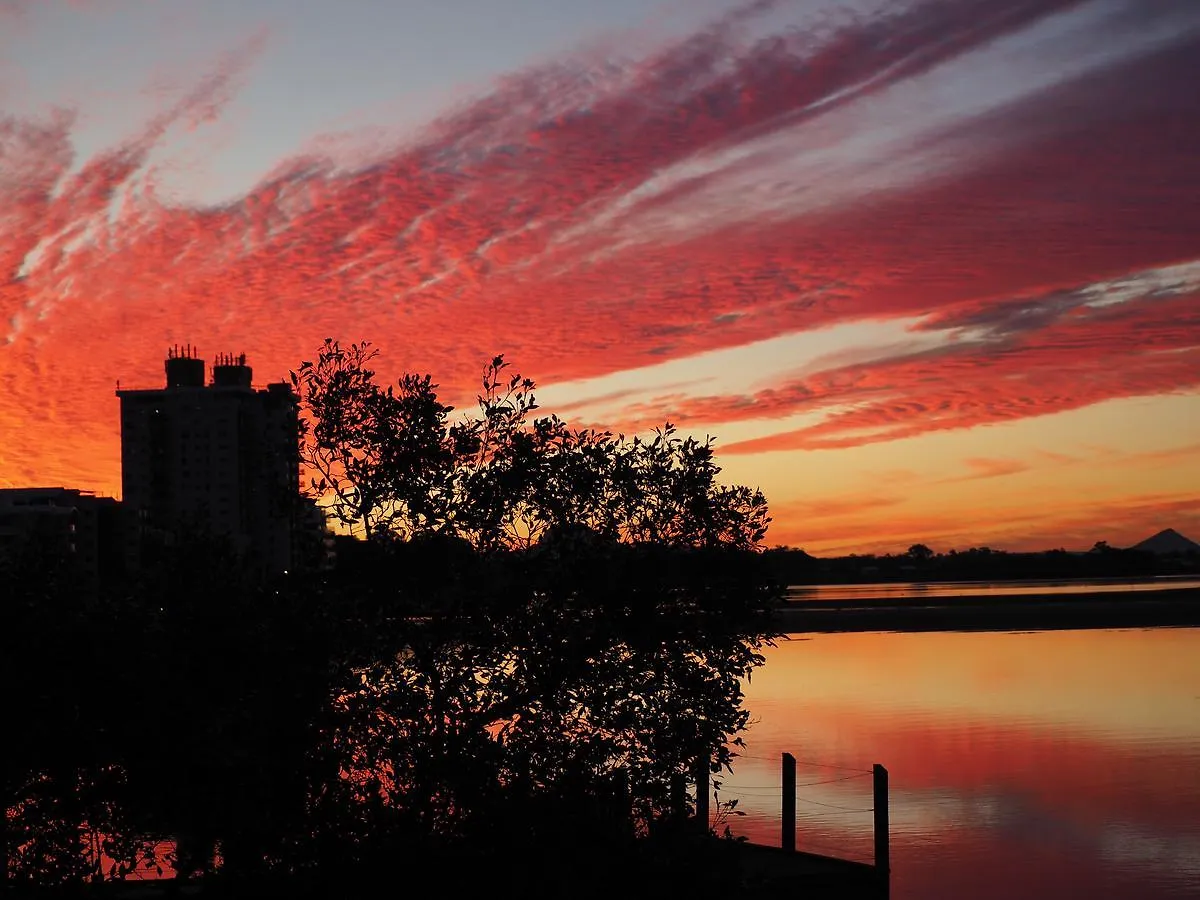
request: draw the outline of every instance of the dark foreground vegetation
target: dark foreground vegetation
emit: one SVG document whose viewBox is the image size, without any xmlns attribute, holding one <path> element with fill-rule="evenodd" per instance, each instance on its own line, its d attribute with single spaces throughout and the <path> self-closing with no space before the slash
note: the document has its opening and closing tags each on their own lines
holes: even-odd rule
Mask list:
<svg viewBox="0 0 1200 900">
<path fill-rule="evenodd" d="M 747 722 L 739 681 L 761 663 L 779 593 L 756 551 L 767 525 L 766 503 L 755 490 L 718 485 L 710 445 L 677 438 L 668 428 L 648 442 L 568 429 L 555 419 L 534 419 L 531 383 L 506 374 L 498 358 L 485 375 L 478 414 L 452 422 L 428 378 L 409 377 L 389 389 L 375 383 L 367 348 L 330 343 L 295 375 L 309 424 L 304 446 L 314 491 L 364 540 L 335 567 L 264 580 L 217 536 L 193 535 L 164 548 L 132 578 L 98 593 L 81 588 L 67 566 L 28 545 L 3 562 L 4 791 L 6 888 L 21 893 L 136 878 L 168 869 L 224 895 L 352 896 L 385 889 L 485 890 L 492 894 L 642 895 L 735 887 L 742 876 L 721 842 L 691 821 L 687 781 L 700 760 L 722 772 Z"/>
</svg>

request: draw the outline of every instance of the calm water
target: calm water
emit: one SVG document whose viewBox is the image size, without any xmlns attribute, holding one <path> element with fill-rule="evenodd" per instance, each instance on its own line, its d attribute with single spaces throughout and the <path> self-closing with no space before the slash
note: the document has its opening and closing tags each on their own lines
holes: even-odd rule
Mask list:
<svg viewBox="0 0 1200 900">
<path fill-rule="evenodd" d="M 788 590 L 788 599 L 792 601 L 890 601 L 899 599 L 914 600 L 971 596 L 1080 595 L 1092 596 L 1098 594 L 1133 591 L 1156 591 L 1181 588 L 1200 589 L 1200 577 L 1161 577 L 1140 579 L 1006 580 L 990 581 L 925 582 L 813 585 L 792 586 Z"/>
<path fill-rule="evenodd" d="M 871 861 L 871 763 L 880 762 L 890 770 L 893 890 L 895 900 L 1091 898 L 1098 900 L 1200 898 L 1200 629 L 1176 629 L 1023 633 L 881 633 L 796 636 L 774 648 L 746 691 L 754 720 L 745 753 L 721 791 L 749 814 L 730 820 L 734 831 L 766 844 L 779 842 L 779 757 L 784 750 L 798 757 L 798 847 Z"/>
</svg>

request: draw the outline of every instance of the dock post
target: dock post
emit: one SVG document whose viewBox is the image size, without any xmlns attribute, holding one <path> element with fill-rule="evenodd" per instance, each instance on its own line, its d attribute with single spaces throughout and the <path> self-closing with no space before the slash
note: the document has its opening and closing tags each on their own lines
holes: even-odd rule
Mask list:
<svg viewBox="0 0 1200 900">
<path fill-rule="evenodd" d="M 874 837 L 874 860 L 876 869 L 881 879 L 890 881 L 890 837 L 889 814 L 889 777 L 887 769 L 878 763 L 873 768 L 873 815 Z"/>
<path fill-rule="evenodd" d="M 795 852 L 796 846 L 796 761 L 794 755 L 784 752 L 782 758 L 782 849 Z"/>
</svg>

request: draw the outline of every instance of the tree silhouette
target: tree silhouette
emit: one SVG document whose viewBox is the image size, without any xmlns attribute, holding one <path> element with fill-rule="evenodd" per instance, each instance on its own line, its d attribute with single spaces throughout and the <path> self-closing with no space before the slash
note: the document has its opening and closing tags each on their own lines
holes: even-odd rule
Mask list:
<svg viewBox="0 0 1200 900">
<path fill-rule="evenodd" d="M 311 472 L 309 485 L 342 524 L 368 538 L 385 531 L 406 537 L 425 530 L 435 530 L 444 523 L 455 449 L 445 423 L 451 408 L 437 402 L 435 386 L 428 377 L 404 376 L 395 387 L 383 388 L 375 382 L 370 363 L 378 353 L 366 341 L 344 348 L 337 342 L 327 339 L 314 362 L 306 361 L 291 376 L 293 386 L 299 389 L 306 413 L 301 440 L 303 462 Z"/>
<path fill-rule="evenodd" d="M 418 385 L 431 416 L 402 419 L 365 365 L 372 354 L 356 343 L 348 353 L 328 339 L 314 363 L 304 363 L 297 376 L 314 440 L 305 457 L 317 472 L 309 482 L 316 494 L 329 494 L 332 468 L 323 459 L 369 459 L 377 487 L 333 488 L 333 505 L 348 495 L 358 501 L 350 516 L 382 549 L 379 573 L 394 586 L 378 603 L 419 611 L 427 618 L 419 629 L 401 623 L 392 648 L 342 693 L 346 727 L 339 766 L 356 771 L 357 799 L 405 796 L 395 817 L 424 817 L 408 831 L 467 828 L 474 810 L 489 823 L 478 798 L 504 795 L 506 813 L 564 793 L 611 794 L 615 777 L 626 785 L 635 827 L 645 830 L 672 813 L 671 786 L 703 757 L 728 767 L 731 741 L 746 724 L 738 681 L 763 661 L 758 651 L 770 633 L 767 614 L 775 595 L 756 554 L 769 521 L 765 498 L 755 489 L 719 484 L 712 442 L 680 437 L 669 423 L 646 438 L 572 429 L 555 416 L 534 418 L 534 385 L 497 356 L 484 368 L 477 413 L 450 424 L 426 377 L 404 376 L 401 395 Z M 418 516 L 388 462 L 400 457 L 386 443 L 428 449 L 424 464 L 411 455 L 404 471 L 435 474 L 421 484 L 439 491 L 438 515 Z M 430 546 L 452 551 L 456 541 L 480 554 L 469 564 L 459 555 L 453 588 L 420 579 Z M 346 429 L 342 423 L 369 423 L 390 407 L 388 425 Z M 387 709 L 386 722 L 358 723 L 363 711 Z M 438 760 L 448 761 L 435 778 L 416 778 Z"/>
<path fill-rule="evenodd" d="M 484 370 L 476 413 L 450 423 L 451 407 L 439 403 L 431 376 L 404 375 L 395 387 L 381 387 L 369 365 L 377 354 L 366 341 L 345 348 L 328 338 L 313 361 L 303 363 L 291 379 L 301 394 L 307 433 L 301 449 L 311 491 L 345 527 L 368 538 L 390 536 L 405 539 L 428 532 L 454 534 L 481 550 L 532 546 L 551 529 L 586 528 L 602 536 L 629 542 L 660 542 L 675 546 L 758 548 L 770 520 L 762 493 L 745 487 L 719 485 L 712 440 L 682 439 L 668 422 L 647 439 L 572 428 L 555 416 L 531 418 L 537 407 L 531 380 L 511 373 L 502 355 L 494 357 Z"/>
</svg>

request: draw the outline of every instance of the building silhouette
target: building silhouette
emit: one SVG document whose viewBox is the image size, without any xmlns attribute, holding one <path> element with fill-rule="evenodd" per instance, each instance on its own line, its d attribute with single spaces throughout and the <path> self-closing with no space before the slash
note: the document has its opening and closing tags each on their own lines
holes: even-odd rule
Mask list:
<svg viewBox="0 0 1200 900">
<path fill-rule="evenodd" d="M 295 538 L 293 544 L 293 564 L 295 569 L 310 572 L 323 572 L 333 570 L 337 560 L 335 533 L 331 527 L 326 510 L 313 498 L 305 496 L 301 498 L 295 525 Z"/>
<path fill-rule="evenodd" d="M 97 496 L 88 491 L 59 487 L 0 488 L 0 555 L 34 548 L 71 566 L 73 577 L 81 579 L 84 587 L 92 589 L 119 576 L 122 564 L 120 505 L 114 498 Z"/>
<path fill-rule="evenodd" d="M 129 523 L 127 552 L 132 566 L 138 566 L 155 547 L 183 542 L 199 534 L 226 537 L 237 551 L 265 574 L 280 574 L 292 568 L 299 506 L 298 398 L 287 383 L 274 383 L 256 390 L 245 355 L 218 355 L 206 385 L 206 365 L 191 346 L 171 348 L 165 361 L 166 387 L 147 390 L 117 390 L 121 408 L 122 497 Z"/>
</svg>

